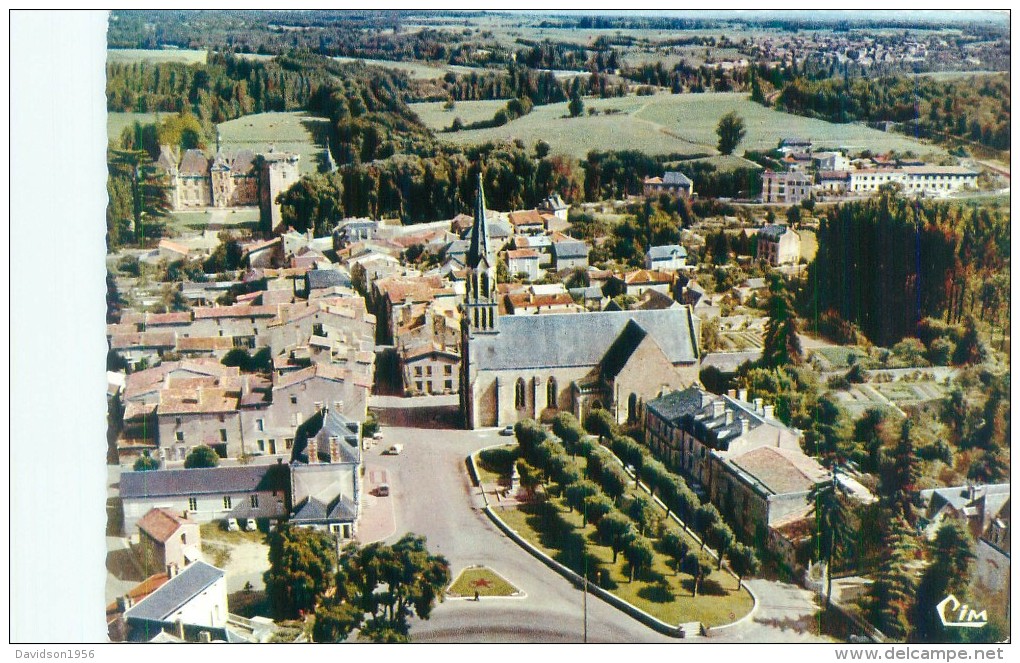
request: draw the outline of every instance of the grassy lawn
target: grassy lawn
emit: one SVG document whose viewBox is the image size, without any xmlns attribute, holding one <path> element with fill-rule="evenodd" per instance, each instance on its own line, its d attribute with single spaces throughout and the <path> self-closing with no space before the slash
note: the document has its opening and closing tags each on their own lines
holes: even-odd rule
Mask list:
<svg viewBox="0 0 1020 663">
<path fill-rule="evenodd" d="M 463 570 L 447 590 L 448 595 L 459 597 L 473 597 L 476 591 L 480 597 L 511 596 L 520 593 L 518 589 L 496 573 L 485 567 L 470 567 Z"/>
<path fill-rule="evenodd" d="M 729 623 L 748 613 L 754 604 L 746 590 L 737 591 L 737 580 L 723 571 L 715 571 L 702 583 L 702 593 L 692 598 L 693 578 L 687 574 L 677 573 L 666 555 L 656 551 L 652 567 L 630 582 L 628 565 L 621 553 L 614 564 L 612 549 L 601 542 L 593 525 L 582 526 L 582 514 L 570 511 L 561 498 L 553 497 L 547 501 L 496 511 L 498 515 L 512 528 L 553 558 L 578 573 L 584 574 L 586 566 L 589 579 L 616 595 L 664 622 L 674 624 L 695 621 L 711 626 Z M 672 520 L 665 520 L 665 511 L 660 511 L 664 530 L 679 531 L 692 550 L 698 550 L 698 544 Z M 626 494 L 647 494 L 631 484 Z M 576 467 L 583 471 L 586 462 L 578 456 L 574 461 Z M 646 532 L 652 539 L 653 532 Z"/>
<path fill-rule="evenodd" d="M 246 208 L 242 209 L 234 209 L 182 212 L 172 212 L 167 217 L 167 225 L 179 234 L 195 231 L 204 231 L 212 224 L 219 226 L 254 229 L 257 225 L 259 220 L 259 210 L 255 208 Z"/>
<path fill-rule="evenodd" d="M 262 544 L 266 543 L 266 534 L 260 530 L 249 532 L 240 530 L 232 532 L 223 528 L 221 522 L 217 521 L 200 525 L 200 530 L 203 543 L 208 541 L 221 543 L 229 545 L 238 545 L 246 543 L 255 543 Z"/>
<path fill-rule="evenodd" d="M 434 131 L 439 132 L 449 127 L 455 118 L 459 117 L 466 124 L 484 120 L 491 120 L 496 111 L 506 106 L 507 100 L 480 100 L 482 101 L 456 102 L 454 110 L 447 110 L 443 108 L 445 102 L 423 102 L 411 104 L 411 108 L 416 112 L 423 123 Z"/>
<path fill-rule="evenodd" d="M 146 61 L 153 62 L 179 62 L 187 64 L 205 64 L 207 60 L 207 51 L 203 50 L 173 49 L 108 49 L 107 54 L 108 62 L 126 63 Z"/>
<path fill-rule="evenodd" d="M 300 155 L 299 170 L 302 175 L 317 172 L 323 154 L 328 126 L 328 119 L 308 115 L 304 112 L 271 112 L 249 115 L 219 124 L 217 128 L 220 134 L 222 147 L 226 150 L 250 149 L 256 152 L 265 152 L 272 148 L 279 152 L 292 152 Z"/>
<path fill-rule="evenodd" d="M 124 129 L 132 126 L 136 121 L 142 124 L 152 124 L 156 122 L 157 113 L 123 112 L 108 112 L 107 124 L 108 134 L 108 139 L 118 140 Z M 168 117 L 172 114 L 164 113 L 161 117 Z"/>
<path fill-rule="evenodd" d="M 504 479 L 509 479 L 511 468 L 511 453 L 516 453 L 516 444 L 508 444 L 496 448 L 484 450 L 475 455 L 475 464 L 481 482 L 495 484 Z"/>
<path fill-rule="evenodd" d="M 737 591 L 735 578 L 721 571 L 715 571 L 702 583 L 702 594 L 692 597 L 692 576 L 676 573 L 665 555 L 656 553 L 652 568 L 630 583 L 628 566 L 621 553 L 613 564 L 613 553 L 610 547 L 601 544 L 592 525 L 581 528 L 582 517 L 577 512 L 569 513 L 557 498 L 549 502 L 498 511 L 498 515 L 512 528 L 547 554 L 574 571 L 584 575 L 586 565 L 589 579 L 635 606 L 667 623 L 676 624 L 695 621 L 711 626 L 729 623 L 748 613 L 754 604 L 746 590 Z M 693 550 L 698 548 L 693 539 L 687 539 Z M 586 550 L 586 561 L 582 554 L 582 547 Z M 673 524 L 666 527 L 679 529 Z"/>
<path fill-rule="evenodd" d="M 441 138 L 457 144 L 474 144 L 518 138 L 531 148 L 540 138 L 550 143 L 553 152 L 583 159 L 590 150 L 636 149 L 651 154 L 717 154 L 715 129 L 721 116 L 733 109 L 744 118 L 748 134 L 738 149 L 773 149 L 783 137 L 794 135 L 810 138 L 820 148 L 846 147 L 851 150 L 911 150 L 918 154 L 946 154 L 941 148 L 921 143 L 906 136 L 884 132 L 853 124 L 840 125 L 777 111 L 754 103 L 743 93 L 668 94 L 662 93 L 653 96 L 606 99 L 585 99 L 585 108 L 614 109 L 616 114 L 567 118 L 566 103 L 538 106 L 529 114 L 500 127 L 442 134 Z M 425 123 L 436 130 L 449 126 L 454 117 L 491 117 L 498 105 L 485 102 L 459 102 L 453 112 L 436 111 L 437 104 L 412 104 Z M 476 113 L 474 105 L 484 104 Z"/>
</svg>

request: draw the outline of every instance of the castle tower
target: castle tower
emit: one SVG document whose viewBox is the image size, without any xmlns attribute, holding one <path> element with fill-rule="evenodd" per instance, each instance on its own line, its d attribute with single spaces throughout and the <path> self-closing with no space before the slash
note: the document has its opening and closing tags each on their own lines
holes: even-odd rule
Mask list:
<svg viewBox="0 0 1020 663">
<path fill-rule="evenodd" d="M 463 310 L 470 336 L 480 333 L 498 333 L 498 298 L 496 292 L 496 271 L 495 258 L 491 252 L 488 240 L 485 212 L 485 204 L 482 178 L 479 174 L 474 223 L 471 232 L 471 240 L 467 256 L 467 287 Z"/>
</svg>

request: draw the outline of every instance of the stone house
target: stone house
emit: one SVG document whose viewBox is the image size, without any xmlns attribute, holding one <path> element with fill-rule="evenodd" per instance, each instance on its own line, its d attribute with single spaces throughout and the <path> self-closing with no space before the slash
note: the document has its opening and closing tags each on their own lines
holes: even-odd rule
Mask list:
<svg viewBox="0 0 1020 663">
<path fill-rule="evenodd" d="M 508 218 L 515 235 L 541 235 L 545 233 L 547 229 L 545 220 L 539 212 L 534 210 L 527 210 L 510 212 Z"/>
<path fill-rule="evenodd" d="M 801 246 L 799 234 L 787 226 L 771 224 L 762 228 L 757 237 L 757 259 L 775 267 L 786 265 L 796 265 L 800 259 L 800 250 Z"/>
<path fill-rule="evenodd" d="M 138 552 L 143 570 L 147 574 L 154 574 L 166 570 L 168 566 L 173 565 L 181 569 L 191 563 L 202 559 L 201 550 L 201 536 L 198 523 L 187 519 L 186 512 L 183 517 L 167 509 L 153 508 L 138 521 Z"/>
<path fill-rule="evenodd" d="M 541 271 L 539 268 L 540 254 L 533 249 L 519 249 L 507 251 L 506 253 L 508 269 L 509 274 L 513 276 L 524 275 L 525 280 L 532 281 L 538 280 L 541 276 Z"/>
<path fill-rule="evenodd" d="M 204 523 L 229 519 L 245 520 L 250 518 L 265 522 L 276 521 L 286 516 L 286 502 L 289 485 L 289 468 L 286 464 L 275 463 L 196 469 L 157 470 L 144 472 L 121 472 L 120 487 L 125 532 L 133 532 L 141 518 L 155 507 L 184 515 L 193 523 Z"/>
<path fill-rule="evenodd" d="M 686 267 L 687 250 L 683 246 L 677 245 L 651 246 L 645 255 L 645 267 L 648 270 L 665 271 L 675 271 Z"/>
<path fill-rule="evenodd" d="M 569 239 L 553 242 L 552 247 L 552 254 L 556 271 L 562 271 L 568 269 L 587 269 L 589 262 L 589 247 L 585 242 Z"/>
<path fill-rule="evenodd" d="M 622 274 L 614 274 L 606 284 L 604 291 L 608 296 L 613 297 L 620 295 L 639 296 L 647 290 L 654 290 L 670 296 L 676 278 L 674 274 L 664 271 L 644 269 L 638 269 Z"/>
<path fill-rule="evenodd" d="M 690 199 L 694 194 L 692 180 L 682 173 L 673 171 L 666 171 L 662 177 L 656 177 L 646 178 L 643 183 L 643 192 L 645 197 L 651 197 L 665 194 Z"/>
</svg>

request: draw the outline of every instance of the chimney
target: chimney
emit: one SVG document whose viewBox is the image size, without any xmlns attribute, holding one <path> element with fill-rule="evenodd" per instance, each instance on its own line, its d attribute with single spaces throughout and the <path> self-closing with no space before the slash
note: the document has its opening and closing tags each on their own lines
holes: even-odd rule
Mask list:
<svg viewBox="0 0 1020 663">
<path fill-rule="evenodd" d="M 735 389 L 732 389 L 728 390 L 727 395 L 732 398 L 736 398 L 737 396 L 737 392 Z"/>
<path fill-rule="evenodd" d="M 166 565 L 166 573 L 168 577 L 172 579 L 178 575 L 179 571 L 178 567 L 176 563 L 170 563 Z"/>
<path fill-rule="evenodd" d="M 340 457 L 339 438 L 335 436 L 330 436 L 329 441 L 329 449 L 330 463 L 336 463 L 340 462 Z"/>
<path fill-rule="evenodd" d="M 306 450 L 309 464 L 313 464 L 318 463 L 318 446 L 316 438 L 309 438 L 307 444 Z"/>
<path fill-rule="evenodd" d="M 770 404 L 771 405 L 763 405 L 763 413 L 764 417 L 769 418 L 773 418 L 774 406 Z"/>
<path fill-rule="evenodd" d="M 721 398 L 716 400 L 712 401 L 712 417 L 715 418 L 722 416 L 725 408 L 725 403 Z"/>
<path fill-rule="evenodd" d="M 749 429 L 749 420 L 745 417 L 740 418 L 741 430 L 741 434 L 746 434 Z"/>
<path fill-rule="evenodd" d="M 130 609 L 134 604 L 134 600 L 128 595 L 124 595 L 117 598 L 117 602 L 118 610 L 123 613 Z"/>
<path fill-rule="evenodd" d="M 748 392 L 746 388 L 744 389 L 739 389 L 737 394 L 737 398 L 742 401 L 747 402 Z"/>
<path fill-rule="evenodd" d="M 763 399 L 759 397 L 753 400 L 754 410 L 756 413 L 761 414 L 763 406 Z"/>
<path fill-rule="evenodd" d="M 730 426 L 733 422 L 733 411 L 729 409 L 726 409 L 725 414 L 725 425 Z"/>
</svg>

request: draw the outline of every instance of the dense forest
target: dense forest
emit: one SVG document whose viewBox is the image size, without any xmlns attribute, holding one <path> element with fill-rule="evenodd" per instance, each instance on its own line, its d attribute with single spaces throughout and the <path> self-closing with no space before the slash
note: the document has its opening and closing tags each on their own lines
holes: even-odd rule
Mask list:
<svg viewBox="0 0 1020 663">
<path fill-rule="evenodd" d="M 930 318 L 953 324 L 966 323 L 969 316 L 995 324 L 1002 322 L 1008 301 L 1002 290 L 1008 284 L 1010 245 L 1008 217 L 987 208 L 964 208 L 957 205 L 904 199 L 891 190 L 875 198 L 836 206 L 822 221 L 818 232 L 818 253 L 808 270 L 809 298 L 805 318 L 833 315 L 858 327 L 874 343 L 889 347 L 907 336 L 918 336 L 920 321 Z"/>
<path fill-rule="evenodd" d="M 930 77 L 832 78 L 814 81 L 799 77 L 785 84 L 776 104 L 788 112 L 819 118 L 838 123 L 855 122 L 899 122 L 901 131 L 941 141 L 959 139 L 1002 150 L 1008 150 L 1010 146 L 1010 82 L 1007 74 L 940 82 Z"/>
</svg>

